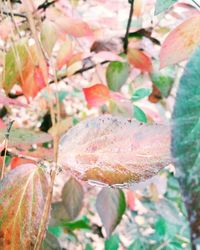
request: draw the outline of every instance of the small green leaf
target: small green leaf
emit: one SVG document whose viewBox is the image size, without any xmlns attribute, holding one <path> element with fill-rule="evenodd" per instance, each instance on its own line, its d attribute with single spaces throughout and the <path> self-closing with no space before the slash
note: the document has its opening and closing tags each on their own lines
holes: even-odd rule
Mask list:
<svg viewBox="0 0 200 250">
<path fill-rule="evenodd" d="M 139 88 L 141 89 L 137 89 L 133 94 L 131 98 L 131 101 L 135 102 L 136 101 L 140 100 L 150 95 L 152 91 L 151 89 L 147 88 Z"/>
<path fill-rule="evenodd" d="M 82 185 L 74 178 L 72 176 L 66 183 L 63 188 L 62 193 L 62 198 L 63 204 L 65 208 L 70 219 L 70 220 L 74 220 L 77 216 L 82 208 L 83 202 L 84 193 Z"/>
<path fill-rule="evenodd" d="M 105 241 L 105 250 L 117 250 L 119 247 L 120 242 L 120 238 L 119 238 L 118 234 L 115 234 L 113 235 L 108 239 Z"/>
<path fill-rule="evenodd" d="M 176 0 L 156 0 L 155 13 L 155 15 L 157 15 L 166 10 L 175 3 L 178 1 Z"/>
<path fill-rule="evenodd" d="M 93 248 L 91 244 L 89 243 L 87 243 L 85 249 L 86 250 L 93 250 Z"/>
<path fill-rule="evenodd" d="M 109 237 L 113 231 L 120 222 L 123 214 L 124 214 L 126 207 L 125 197 L 123 191 L 121 190 L 115 189 L 105 188 L 101 190 L 101 191 L 98 195 L 97 199 L 96 204 L 97 211 L 100 217 L 104 227 L 106 231 L 107 236 Z"/>
<path fill-rule="evenodd" d="M 167 229 L 166 220 L 163 218 L 161 217 L 157 219 L 154 226 L 155 228 L 156 233 L 160 236 L 163 237 L 166 233 Z"/>
<path fill-rule="evenodd" d="M 125 84 L 129 74 L 129 67 L 128 63 L 116 61 L 114 61 L 110 63 L 107 68 L 106 75 L 107 83 L 110 90 L 115 91 L 119 91 L 121 87 Z"/>
<path fill-rule="evenodd" d="M 147 123 L 147 118 L 143 110 L 138 107 L 139 106 L 134 105 L 133 110 L 133 117 L 137 119 L 138 121 L 142 122 Z"/>
<path fill-rule="evenodd" d="M 89 219 L 85 216 L 84 215 L 81 219 L 73 221 L 63 221 L 61 224 L 61 226 L 67 228 L 69 230 L 84 229 L 91 229 L 90 222 L 89 224 Z"/>
</svg>

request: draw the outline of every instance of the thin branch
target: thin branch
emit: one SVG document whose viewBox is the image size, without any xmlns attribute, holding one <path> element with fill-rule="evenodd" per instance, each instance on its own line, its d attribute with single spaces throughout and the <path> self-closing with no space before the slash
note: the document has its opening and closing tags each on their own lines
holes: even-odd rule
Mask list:
<svg viewBox="0 0 200 250">
<path fill-rule="evenodd" d="M 26 15 L 18 13 L 13 13 L 6 11 L 2 11 L 3 14 L 8 16 L 12 16 L 13 15 L 14 16 L 23 18 L 27 20 L 27 19 Z"/>
<path fill-rule="evenodd" d="M 46 1 L 39 5 L 37 9 L 37 10 L 41 10 L 45 11 L 46 9 L 58 1 L 56 0 L 54 0 L 49 2 L 46 0 Z"/>
<path fill-rule="evenodd" d="M 193 3 L 199 8 L 200 8 L 200 5 L 194 0 L 192 0 Z"/>
<path fill-rule="evenodd" d="M 129 32 L 131 24 L 133 12 L 134 6 L 133 8 L 134 4 L 134 0 L 131 0 L 131 3 L 129 15 L 127 26 L 124 40 L 124 53 L 127 53 L 128 45 L 128 40 Z"/>
</svg>

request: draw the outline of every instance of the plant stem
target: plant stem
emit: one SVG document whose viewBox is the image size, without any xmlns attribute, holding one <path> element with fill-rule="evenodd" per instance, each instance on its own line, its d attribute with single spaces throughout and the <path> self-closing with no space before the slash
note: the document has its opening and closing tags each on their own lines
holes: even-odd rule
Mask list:
<svg viewBox="0 0 200 250">
<path fill-rule="evenodd" d="M 132 19 L 133 12 L 134 6 L 134 0 L 131 1 L 129 16 L 126 30 L 124 41 L 124 53 L 127 54 L 128 44 L 128 39 L 130 27 Z"/>
<path fill-rule="evenodd" d="M 200 5 L 194 0 L 192 0 L 193 3 L 199 8 L 200 8 Z"/>
</svg>

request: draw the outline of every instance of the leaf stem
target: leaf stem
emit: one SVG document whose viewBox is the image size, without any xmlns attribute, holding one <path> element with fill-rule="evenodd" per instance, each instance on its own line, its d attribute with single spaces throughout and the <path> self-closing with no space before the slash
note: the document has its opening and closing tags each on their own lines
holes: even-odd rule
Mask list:
<svg viewBox="0 0 200 250">
<path fill-rule="evenodd" d="M 194 0 L 192 0 L 193 3 L 199 8 L 200 8 L 200 5 Z"/>
<path fill-rule="evenodd" d="M 129 32 L 131 24 L 132 18 L 134 7 L 134 0 L 131 0 L 131 2 L 129 16 L 127 24 L 126 31 L 124 39 L 124 53 L 127 54 L 128 44 L 128 40 Z"/>
</svg>

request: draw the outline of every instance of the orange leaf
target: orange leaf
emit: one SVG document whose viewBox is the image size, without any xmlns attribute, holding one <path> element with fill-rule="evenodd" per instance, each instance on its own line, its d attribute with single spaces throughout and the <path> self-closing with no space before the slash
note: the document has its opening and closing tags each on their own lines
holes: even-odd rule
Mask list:
<svg viewBox="0 0 200 250">
<path fill-rule="evenodd" d="M 129 63 L 133 65 L 135 67 L 141 70 L 142 71 L 151 72 L 152 70 L 152 63 L 150 57 L 148 56 L 143 52 L 139 50 L 134 48 L 130 48 L 128 51 L 128 59 Z"/>
<path fill-rule="evenodd" d="M 200 42 L 200 14 L 192 17 L 182 23 L 171 32 L 170 33 L 165 40 L 161 48 L 160 55 L 160 67 L 162 68 L 168 65 L 174 64 L 184 60 L 188 58 Z"/>
<path fill-rule="evenodd" d="M 45 202 L 49 184 L 48 178 L 43 169 L 32 164 L 25 164 L 16 168 L 7 174 L 7 176 L 1 181 L 0 190 L 0 222 L 0 249 L 12 250 L 33 249 L 37 235 L 39 230 L 45 204 Z"/>
<path fill-rule="evenodd" d="M 89 107 L 98 107 L 104 104 L 110 99 L 110 95 L 109 90 L 104 84 L 97 84 L 87 88 L 83 88 L 84 95 Z"/>
</svg>

